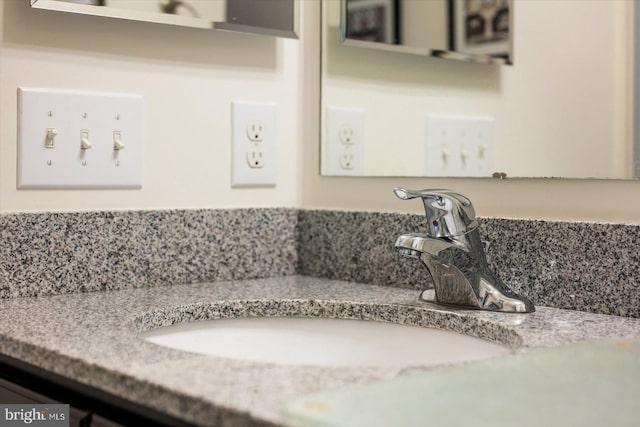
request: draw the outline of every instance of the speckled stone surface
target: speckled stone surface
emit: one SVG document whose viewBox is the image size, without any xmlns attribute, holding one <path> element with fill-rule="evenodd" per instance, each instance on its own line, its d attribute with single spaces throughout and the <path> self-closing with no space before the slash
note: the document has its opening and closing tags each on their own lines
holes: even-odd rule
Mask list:
<svg viewBox="0 0 640 427">
<path fill-rule="evenodd" d="M 481 237 L 490 243 L 487 253 L 488 263 L 507 285 L 539 305 L 640 318 L 640 225 L 483 218 L 479 218 Z M 417 261 L 399 257 L 393 247 L 396 239 L 401 234 L 426 231 L 424 215 L 390 213 L 301 210 L 298 217 L 298 240 L 299 274 L 411 289 L 419 289 L 431 280 L 429 274 Z"/>
<path fill-rule="evenodd" d="M 158 326 L 205 319 L 254 316 L 313 316 L 373 320 L 442 328 L 502 342 L 517 352 L 595 338 L 610 337 L 640 337 L 640 320 L 636 319 L 541 307 L 531 314 L 506 314 L 445 308 L 425 303 L 417 303 L 415 290 L 376 286 L 301 276 L 164 287 L 161 293 L 156 287 L 31 298 L 13 298 L 0 301 L 0 352 L 23 361 L 193 423 L 204 425 L 295 425 L 281 415 L 282 405 L 293 397 L 342 385 L 392 378 L 419 370 L 419 365 L 399 368 L 286 366 L 203 356 L 161 347 L 143 340 L 138 333 Z"/>
<path fill-rule="evenodd" d="M 5 298 L 140 287 L 145 287 L 298 274 L 418 290 L 431 279 L 428 273 L 414 260 L 399 257 L 393 248 L 396 237 L 404 233 L 425 231 L 424 215 L 387 213 L 262 208 L 251 209 L 2 214 L 0 218 L 0 298 Z M 634 225 L 489 218 L 480 218 L 481 236 L 490 243 L 487 253 L 489 263 L 510 287 L 540 305 L 640 318 L 640 225 Z"/>
<path fill-rule="evenodd" d="M 263 208 L 257 209 L 141 211 L 0 214 L 0 298 L 18 297 L 138 287 L 147 287 L 213 281 L 277 276 L 295 274 L 297 262 L 295 227 L 298 212 L 292 209 Z"/>
</svg>

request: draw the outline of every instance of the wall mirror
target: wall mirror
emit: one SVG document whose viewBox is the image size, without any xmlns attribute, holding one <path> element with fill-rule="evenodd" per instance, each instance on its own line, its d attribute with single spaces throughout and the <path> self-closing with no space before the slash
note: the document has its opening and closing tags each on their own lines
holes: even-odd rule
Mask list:
<svg viewBox="0 0 640 427">
<path fill-rule="evenodd" d="M 214 29 L 244 32 L 291 38 L 298 38 L 299 28 L 298 0 L 30 0 L 31 6 L 37 8 L 133 20 L 208 29 Z"/>
<path fill-rule="evenodd" d="M 639 176 L 633 161 L 634 149 L 640 156 L 640 146 L 633 143 L 634 111 L 634 47 L 634 31 L 640 32 L 634 22 L 640 14 L 631 1 L 582 2 L 569 0 L 503 2 L 496 0 L 425 1 L 419 0 L 322 0 L 321 115 L 321 174 L 332 176 L 548 177 L 625 179 Z M 451 9 L 455 4 L 473 15 L 484 4 L 492 11 L 484 21 L 503 29 L 505 18 L 490 19 L 502 5 L 508 4 L 509 55 L 498 52 L 474 52 L 480 56 L 490 54 L 514 65 L 442 60 L 455 55 L 447 50 L 455 45 L 451 29 Z M 403 22 L 411 19 L 438 27 L 435 32 L 443 44 L 411 49 L 393 42 L 412 39 Z M 437 15 L 450 17 L 437 25 L 414 12 L 407 16 L 401 11 L 427 4 L 431 7 L 440 6 Z M 500 42 L 487 35 L 476 38 L 479 46 L 498 46 Z M 458 18 L 453 21 L 463 21 L 478 34 L 482 34 L 472 17 Z M 435 40 L 424 27 L 418 40 Z M 399 14 L 384 15 L 399 4 Z M 474 45 L 467 36 L 466 47 Z"/>
</svg>

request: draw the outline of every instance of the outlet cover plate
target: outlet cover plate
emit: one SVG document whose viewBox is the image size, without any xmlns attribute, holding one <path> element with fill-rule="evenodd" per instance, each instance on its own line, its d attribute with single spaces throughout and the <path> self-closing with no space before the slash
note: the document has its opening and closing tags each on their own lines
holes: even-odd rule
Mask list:
<svg viewBox="0 0 640 427">
<path fill-rule="evenodd" d="M 232 101 L 232 168 L 231 183 L 233 187 L 260 186 L 275 186 L 277 175 L 277 149 L 276 145 L 277 105 L 273 103 L 263 103 Z M 261 128 L 261 138 L 250 137 L 249 130 L 253 124 L 258 124 Z M 250 164 L 251 159 L 259 159 L 259 163 Z"/>
<path fill-rule="evenodd" d="M 31 88 L 18 88 L 18 170 L 17 185 L 18 189 L 41 188 L 138 188 L 142 187 L 143 163 L 143 95 L 131 94 L 101 93 Z M 55 129 L 54 148 L 47 148 L 47 129 Z M 83 133 L 87 135 L 92 148 L 81 150 L 81 142 Z M 115 132 L 119 132 L 122 149 L 114 150 Z"/>
<path fill-rule="evenodd" d="M 326 125 L 327 133 L 326 137 L 327 145 L 325 162 L 322 163 L 326 165 L 326 175 L 340 176 L 347 175 L 362 175 L 364 172 L 364 133 L 365 109 L 333 107 L 328 107 L 327 121 Z"/>
</svg>

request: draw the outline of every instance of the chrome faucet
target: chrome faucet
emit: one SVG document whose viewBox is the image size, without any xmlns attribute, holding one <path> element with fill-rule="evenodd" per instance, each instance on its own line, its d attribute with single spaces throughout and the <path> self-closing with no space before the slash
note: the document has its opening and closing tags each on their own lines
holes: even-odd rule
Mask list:
<svg viewBox="0 0 640 427">
<path fill-rule="evenodd" d="M 393 192 L 401 199 L 406 200 L 420 197 L 423 202 L 428 223 L 428 232 L 424 234 L 404 234 L 398 237 L 395 246 L 401 256 L 420 260 L 430 273 L 435 287 L 422 290 L 419 300 L 486 310 L 509 312 L 535 312 L 534 305 L 527 299 L 512 292 L 488 266 L 480 236 L 474 209 L 469 199 L 462 195 L 449 190 L 439 189 L 414 191 L 396 187 Z"/>
</svg>

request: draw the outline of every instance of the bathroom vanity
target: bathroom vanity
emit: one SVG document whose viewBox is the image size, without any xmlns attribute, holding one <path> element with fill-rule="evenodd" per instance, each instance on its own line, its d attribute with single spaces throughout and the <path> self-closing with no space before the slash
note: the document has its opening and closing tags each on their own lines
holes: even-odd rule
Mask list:
<svg viewBox="0 0 640 427">
<path fill-rule="evenodd" d="M 5 214 L 0 217 L 4 243 L 0 259 L 3 282 L 0 306 L 0 355 L 3 379 L 53 400 L 70 404 L 89 420 L 174 425 L 300 425 L 310 421 L 309 412 L 335 401 L 332 394 L 365 392 L 374 397 L 400 382 L 407 389 L 406 402 L 396 388 L 394 394 L 406 405 L 420 375 L 447 375 L 447 369 L 477 374 L 479 364 L 504 362 L 601 339 L 615 351 L 635 351 L 640 332 L 633 240 L 639 226 L 478 218 L 483 235 L 493 243 L 487 254 L 491 265 L 504 280 L 537 305 L 534 313 L 506 313 L 460 309 L 417 300 L 427 273 L 413 260 L 398 258 L 392 246 L 396 235 L 424 227 L 424 216 L 417 215 L 282 209 L 235 209 L 221 210 Z M 201 320 L 248 317 L 323 317 L 397 323 L 410 327 L 431 327 L 490 340 L 508 348 L 510 354 L 493 359 L 425 369 L 420 363 L 394 367 L 368 366 L 295 366 L 202 355 L 163 347 L 144 340 L 142 333 L 165 326 Z M 597 236 L 604 232 L 616 237 L 615 257 L 598 257 Z M 464 391 L 453 371 L 446 395 L 462 396 Z M 610 397 L 624 397 L 629 390 L 621 381 Z M 502 393 L 504 405 L 511 402 L 499 389 L 482 391 L 484 398 L 492 400 L 492 393 Z M 570 252 L 560 244 L 582 246 L 586 250 Z M 258 227 L 262 230 L 261 239 L 247 238 Z M 576 407 L 569 405 L 563 415 L 571 417 Z M 633 379 L 639 367 L 635 364 L 627 376 Z M 540 365 L 533 361 L 530 368 L 534 376 Z M 599 379 L 597 370 L 586 377 Z M 355 242 L 351 235 L 364 236 Z M 537 239 L 525 239 L 532 232 Z"/>
</svg>

